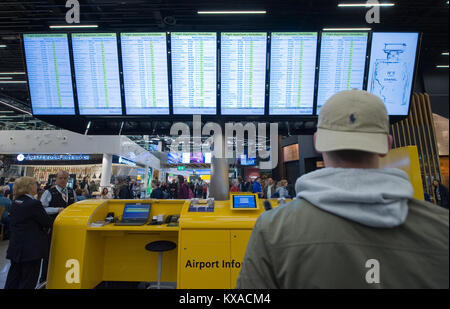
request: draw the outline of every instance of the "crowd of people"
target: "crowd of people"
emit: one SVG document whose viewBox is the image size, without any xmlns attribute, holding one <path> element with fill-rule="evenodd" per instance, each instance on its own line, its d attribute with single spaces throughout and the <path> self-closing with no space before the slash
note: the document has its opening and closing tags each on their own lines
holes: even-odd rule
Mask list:
<svg viewBox="0 0 450 309">
<path fill-rule="evenodd" d="M 274 198 L 295 198 L 295 193 L 293 185 L 288 183 L 287 179 L 283 179 L 277 182 L 273 178 L 269 177 L 268 178 L 258 177 L 254 179 L 250 178 L 245 182 L 241 176 L 237 179 L 232 179 L 231 182 L 230 192 L 249 192 L 257 194 L 261 198 L 267 199 Z"/>
<path fill-rule="evenodd" d="M 207 182 L 198 179 L 190 182 L 186 181 L 184 177 L 178 174 L 178 177 L 170 182 L 160 182 L 157 180 L 152 180 L 152 190 L 150 198 L 163 199 L 183 199 L 198 198 L 202 198 L 206 199 L 209 195 L 209 185 Z"/>
</svg>

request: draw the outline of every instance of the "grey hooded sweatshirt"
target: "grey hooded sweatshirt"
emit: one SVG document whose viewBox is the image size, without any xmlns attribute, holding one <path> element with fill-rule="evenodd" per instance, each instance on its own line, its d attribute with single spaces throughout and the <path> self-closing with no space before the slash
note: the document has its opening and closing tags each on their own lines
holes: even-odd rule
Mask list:
<svg viewBox="0 0 450 309">
<path fill-rule="evenodd" d="M 264 213 L 258 218 L 250 238 L 237 284 L 238 288 L 449 288 L 449 221 L 448 210 L 412 198 L 413 192 L 406 173 L 397 169 L 358 169 L 326 168 L 301 176 L 296 183 L 297 199 L 291 202 Z"/>
</svg>

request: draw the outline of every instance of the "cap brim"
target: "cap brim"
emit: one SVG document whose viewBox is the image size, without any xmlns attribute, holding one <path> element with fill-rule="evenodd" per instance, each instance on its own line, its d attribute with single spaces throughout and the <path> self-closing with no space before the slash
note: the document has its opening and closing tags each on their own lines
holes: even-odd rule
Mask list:
<svg viewBox="0 0 450 309">
<path fill-rule="evenodd" d="M 315 147 L 318 152 L 325 152 L 343 150 L 356 150 L 382 154 L 386 154 L 388 151 L 388 136 L 384 133 L 371 133 L 357 132 L 335 131 L 319 128 L 318 127 Z"/>
</svg>

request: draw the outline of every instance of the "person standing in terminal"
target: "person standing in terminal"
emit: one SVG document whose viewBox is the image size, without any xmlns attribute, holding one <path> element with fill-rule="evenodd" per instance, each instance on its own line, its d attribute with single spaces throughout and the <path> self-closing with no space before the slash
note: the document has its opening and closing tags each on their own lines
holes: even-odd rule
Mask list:
<svg viewBox="0 0 450 309">
<path fill-rule="evenodd" d="M 178 187 L 177 194 L 178 192 L 177 198 L 180 199 L 188 199 L 189 197 L 189 188 L 187 184 L 186 184 L 183 176 L 179 175 L 178 178 Z"/>
<path fill-rule="evenodd" d="M 389 120 L 384 103 L 377 97 L 365 91 L 352 90 L 335 93 L 321 108 L 314 140 L 315 149 L 323 155 L 325 168 L 301 176 L 296 182 L 297 199 L 259 215 L 251 235 L 237 282 L 237 288 L 251 289 L 286 288 L 449 288 L 449 211 L 427 202 L 413 199 L 413 189 L 405 172 L 395 168 L 379 168 L 379 158 L 387 154 L 392 144 L 392 137 L 389 133 Z"/>
<path fill-rule="evenodd" d="M 59 213 L 69 206 L 77 201 L 77 196 L 74 190 L 67 187 L 69 176 L 68 172 L 62 170 L 57 173 L 55 185 L 50 188 L 43 193 L 40 201 L 44 207 L 45 210 L 50 217 L 52 221 L 52 227 L 54 221 Z M 43 260 L 42 272 L 40 280 L 41 284 L 46 281 L 47 270 L 48 266 L 48 257 Z M 49 232 L 50 242 L 52 230 L 51 228 Z"/>
<path fill-rule="evenodd" d="M 0 186 L 0 223 L 3 224 L 4 228 L 4 232 L 3 239 L 0 238 L 0 241 L 3 240 L 9 239 L 9 215 L 11 207 L 12 201 L 4 195 L 8 190 L 9 192 L 9 187 L 7 186 Z"/>
<path fill-rule="evenodd" d="M 10 216 L 10 222 L 11 234 L 9 244 L 7 251 L 7 259 L 11 260 L 11 264 L 5 285 L 5 289 L 34 289 L 37 284 L 42 259 L 48 258 L 49 246 L 49 237 L 47 229 L 51 227 L 52 221 L 44 209 L 40 201 L 33 198 L 37 193 L 37 184 L 34 178 L 25 176 L 16 180 L 14 186 L 14 201 L 11 207 Z"/>
<path fill-rule="evenodd" d="M 232 185 L 230 189 L 230 192 L 240 192 L 239 186 L 239 182 L 238 179 L 232 179 L 231 184 L 232 182 Z"/>
<path fill-rule="evenodd" d="M 266 199 L 270 199 L 272 195 L 275 191 L 275 189 L 274 182 L 272 178 L 268 178 L 266 182 L 266 184 L 263 191 L 264 195 L 263 197 Z"/>
<path fill-rule="evenodd" d="M 254 182 L 252 188 L 252 193 L 254 193 L 258 194 L 258 197 L 261 198 L 263 193 L 262 192 L 261 183 L 261 179 L 259 176 Z"/>
<path fill-rule="evenodd" d="M 48 214 L 55 219 L 57 215 L 65 208 L 76 202 L 77 202 L 77 196 L 74 190 L 67 187 L 69 176 L 68 172 L 64 171 L 59 171 L 56 176 L 55 185 L 44 192 L 41 198 L 41 202 L 45 209 Z"/>
<path fill-rule="evenodd" d="M 158 180 L 152 180 L 151 187 L 152 187 L 152 191 L 150 197 L 152 199 L 163 199 L 164 197 L 163 191 L 161 189 L 159 185 L 159 184 Z"/>
<path fill-rule="evenodd" d="M 278 182 L 276 192 L 278 193 L 278 197 L 281 198 L 290 198 L 289 193 L 287 188 L 288 184 L 287 180 L 284 179 Z"/>
<path fill-rule="evenodd" d="M 449 209 L 449 190 L 437 180 L 433 180 L 433 188 L 436 198 L 436 203 L 440 206 L 444 208 Z"/>
<path fill-rule="evenodd" d="M 118 199 L 133 199 L 133 197 L 130 187 L 126 178 L 122 176 L 120 176 L 115 179 L 117 180 L 115 188 L 115 198 Z"/>
</svg>

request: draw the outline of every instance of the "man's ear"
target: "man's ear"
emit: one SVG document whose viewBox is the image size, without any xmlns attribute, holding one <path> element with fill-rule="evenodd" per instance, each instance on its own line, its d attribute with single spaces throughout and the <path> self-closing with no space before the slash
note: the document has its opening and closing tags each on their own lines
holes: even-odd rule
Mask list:
<svg viewBox="0 0 450 309">
<path fill-rule="evenodd" d="M 317 133 L 316 131 L 313 136 L 313 142 L 315 150 L 317 153 L 321 154 L 321 152 L 317 151 L 316 147 L 316 143 Z"/>
<path fill-rule="evenodd" d="M 389 134 L 387 137 L 388 139 L 388 152 L 392 149 L 393 139 L 392 135 Z M 383 158 L 384 157 L 388 154 L 379 154 L 379 157 Z"/>
</svg>

